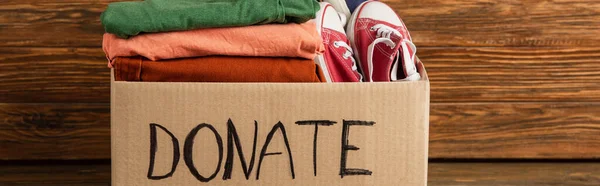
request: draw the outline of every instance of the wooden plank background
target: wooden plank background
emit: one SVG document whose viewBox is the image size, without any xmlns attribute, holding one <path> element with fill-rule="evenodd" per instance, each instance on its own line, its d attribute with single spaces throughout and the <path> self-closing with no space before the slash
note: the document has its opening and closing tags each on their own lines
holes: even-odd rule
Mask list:
<svg viewBox="0 0 600 186">
<path fill-rule="evenodd" d="M 417 0 L 384 0 L 403 18 L 418 48 L 418 55 L 426 65 L 431 81 L 430 158 L 436 162 L 430 165 L 430 185 L 562 185 L 599 185 L 600 164 L 595 163 L 600 157 L 600 0 Z M 33 185 L 44 183 L 59 185 L 107 185 L 109 181 L 110 136 L 109 73 L 101 47 L 102 27 L 98 19 L 107 4 L 118 0 L 0 0 L 0 163 L 10 166 L 0 166 L 0 185 Z M 77 162 L 64 166 L 57 164 L 38 166 L 55 161 Z M 553 163 L 557 161 L 581 161 L 578 163 Z M 51 171 L 59 176 L 44 176 Z M 516 160 L 521 163 L 504 162 Z"/>
</svg>

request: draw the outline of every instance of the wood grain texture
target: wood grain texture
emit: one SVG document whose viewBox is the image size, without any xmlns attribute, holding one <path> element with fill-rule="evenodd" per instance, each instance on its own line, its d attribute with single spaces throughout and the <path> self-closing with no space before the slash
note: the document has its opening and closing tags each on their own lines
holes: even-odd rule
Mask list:
<svg viewBox="0 0 600 186">
<path fill-rule="evenodd" d="M 0 166 L 0 186 L 36 186 L 40 185 L 49 186 L 106 186 L 110 185 L 111 179 L 111 170 L 109 164 L 91 165 L 75 165 L 71 164 L 65 165 L 60 165 L 52 164 L 48 165 L 43 163 L 36 165 L 6 165 Z"/>
<path fill-rule="evenodd" d="M 48 102 L 95 102 L 108 103 L 110 98 L 110 71 L 107 67 L 107 61 L 101 49 L 97 48 L 87 49 L 89 48 L 0 48 L 0 88 L 0 103 L 25 103 Z"/>
<path fill-rule="evenodd" d="M 594 0 L 560 0 L 556 1 L 536 0 L 487 0 L 483 1 L 465 0 L 423 0 L 419 1 L 403 0 L 383 0 L 395 9 L 410 31 L 417 46 L 550 46 L 598 46 L 600 31 L 600 1 Z"/>
<path fill-rule="evenodd" d="M 499 159 L 575 159 L 579 158 L 590 159 L 600 158 L 600 103 L 533 103 L 529 104 L 509 103 L 491 104 L 432 104 L 430 120 L 430 158 L 439 159 L 467 159 L 471 158 L 484 159 L 488 158 Z M 110 159 L 110 140 L 109 115 L 110 109 L 108 104 L 0 104 L 0 144 L 0 160 L 55 159 Z"/>
<path fill-rule="evenodd" d="M 582 159 L 600 158 L 600 103 L 532 103 L 528 104 L 512 103 L 494 103 L 490 104 L 432 104 L 430 112 L 430 158 L 450 158 L 469 159 L 473 158 L 484 159 L 488 158 L 549 159 L 555 159 L 559 158 L 570 159 L 584 158 Z"/>
<path fill-rule="evenodd" d="M 0 33 L 7 33 L 5 34 L 0 34 L 0 47 L 15 46 L 23 46 L 54 47 L 58 46 L 67 47 L 96 47 L 101 46 L 102 35 L 104 31 L 99 19 L 101 14 L 111 0 L 102 0 L 98 1 L 84 0 L 66 0 L 62 1 L 52 0 L 3 0 L 0 6 Z"/>
<path fill-rule="evenodd" d="M 496 102 L 569 101 L 600 101 L 600 48 L 421 48 L 417 53 L 425 64 L 431 83 L 431 102 Z"/>
<path fill-rule="evenodd" d="M 429 163 L 428 186 L 547 186 L 551 185 L 572 186 L 596 186 L 600 184 L 600 163 Z M 18 165 L 0 166 L 0 186 L 31 186 L 35 185 L 58 186 L 103 186 L 110 185 L 110 165 L 106 164 L 98 165 Z"/>
<path fill-rule="evenodd" d="M 435 0 L 412 1 L 404 0 L 385 0 L 404 20 L 412 35 L 417 46 L 552 46 L 598 46 L 600 31 L 600 2 L 593 0 L 568 0 L 554 1 L 532 0 L 525 1 L 515 0 L 495 0 L 483 1 L 461 0 L 457 1 Z M 32 0 L 28 1 L 12 0 L 4 0 L 0 6 L 0 32 L 9 34 L 0 34 L 0 46 L 57 47 L 84 47 L 100 46 L 103 29 L 99 20 L 100 15 L 108 3 L 116 0 L 84 1 L 68 0 L 64 1 L 48 0 Z"/>
<path fill-rule="evenodd" d="M 429 168 L 428 185 L 431 186 L 560 186 L 595 186 L 600 185 L 600 163 L 430 163 Z"/>
<path fill-rule="evenodd" d="M 103 159 L 110 158 L 110 109 L 108 104 L 0 104 L 0 160 L 57 159 Z"/>
<path fill-rule="evenodd" d="M 527 102 L 536 101 L 553 102 L 576 101 L 600 101 L 600 52 L 599 48 L 451 48 L 424 47 L 418 50 L 418 54 L 425 64 L 431 80 L 431 102 Z M 0 103 L 73 102 L 108 103 L 110 87 L 110 70 L 105 66 L 107 62 L 101 48 L 37 48 L 20 47 L 16 48 L 0 48 L 0 86 Z"/>
</svg>

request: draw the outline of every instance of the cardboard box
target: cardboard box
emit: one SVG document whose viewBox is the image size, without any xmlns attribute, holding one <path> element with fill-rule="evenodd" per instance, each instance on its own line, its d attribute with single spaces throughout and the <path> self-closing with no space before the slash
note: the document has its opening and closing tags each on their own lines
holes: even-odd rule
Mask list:
<svg viewBox="0 0 600 186">
<path fill-rule="evenodd" d="M 361 185 L 384 186 L 425 186 L 427 181 L 428 133 L 429 111 L 429 83 L 424 67 L 419 65 L 423 80 L 410 82 L 370 83 L 170 83 L 154 82 L 111 82 L 112 186 L 158 185 L 172 186 L 205 185 L 232 186 L 236 185 L 257 186 L 278 186 L 335 185 L 356 186 Z"/>
</svg>

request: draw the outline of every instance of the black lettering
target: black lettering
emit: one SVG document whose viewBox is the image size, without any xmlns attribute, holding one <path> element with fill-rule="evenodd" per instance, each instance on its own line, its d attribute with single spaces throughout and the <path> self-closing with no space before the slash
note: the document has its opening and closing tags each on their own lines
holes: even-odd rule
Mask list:
<svg viewBox="0 0 600 186">
<path fill-rule="evenodd" d="M 280 122 L 277 123 L 277 124 L 273 126 L 272 130 L 270 131 L 264 144 L 262 148 L 261 152 L 257 169 L 256 177 L 257 181 L 259 179 L 260 171 L 264 156 L 268 156 L 273 155 L 278 155 L 282 154 L 281 152 L 269 153 L 266 152 L 267 148 L 271 141 L 276 131 L 279 130 L 281 131 L 284 141 L 285 144 L 288 152 L 291 171 L 292 179 L 295 179 L 295 175 L 293 161 L 291 149 L 289 145 L 289 143 L 284 125 Z"/>
<path fill-rule="evenodd" d="M 325 120 L 324 120 L 306 120 L 302 121 L 297 121 L 296 124 L 299 125 L 314 125 L 315 127 L 313 142 L 313 171 L 315 177 L 317 174 L 317 145 L 318 131 L 318 127 L 319 125 L 326 126 L 330 126 L 338 122 L 333 121 Z"/>
<path fill-rule="evenodd" d="M 208 182 L 216 177 L 216 176 L 220 170 L 222 161 L 223 153 L 223 146 L 221 137 L 213 126 L 209 124 L 202 123 L 190 131 L 190 132 L 186 138 L 184 146 L 184 160 L 190 171 L 199 181 L 204 182 Z M 214 133 L 217 142 L 219 153 L 219 159 L 217 167 L 215 171 L 211 176 L 207 178 L 201 175 L 200 175 L 193 162 L 193 150 L 194 140 L 199 130 L 205 127 L 209 129 Z"/>
<path fill-rule="evenodd" d="M 168 130 L 164 127 L 158 124 L 150 123 L 150 159 L 148 172 L 147 177 L 152 180 L 158 180 L 170 177 L 173 175 L 176 170 L 177 165 L 179 161 L 180 157 L 179 143 L 177 138 Z M 155 176 L 153 175 L 155 160 L 156 153 L 158 149 L 157 148 L 157 127 L 161 129 L 171 137 L 173 146 L 173 160 L 171 170 L 170 172 L 164 175 L 160 176 Z"/>
<path fill-rule="evenodd" d="M 251 173 L 254 165 L 256 148 L 257 140 L 257 134 L 258 126 L 257 121 L 254 121 L 254 133 L 253 146 L 251 159 L 248 167 L 247 165 L 238 134 L 237 133 L 235 126 L 230 118 L 228 121 L 227 148 L 227 158 L 225 164 L 225 168 L 223 176 L 223 180 L 231 179 L 231 175 L 233 167 L 234 148 L 233 150 L 234 142 L 246 179 L 248 180 Z"/>
<path fill-rule="evenodd" d="M 346 175 L 372 175 L 372 171 L 366 170 L 367 169 L 350 168 L 346 168 L 347 158 L 347 154 L 349 150 L 355 150 L 353 151 L 359 150 L 359 148 L 355 146 L 347 144 L 349 143 L 348 136 L 349 138 L 349 132 L 350 126 L 354 125 L 365 126 L 372 126 L 376 123 L 372 121 L 360 121 L 348 120 L 350 121 L 343 120 L 343 131 L 341 141 L 342 145 L 341 146 L 341 154 L 340 171 L 340 175 L 342 178 Z"/>
</svg>

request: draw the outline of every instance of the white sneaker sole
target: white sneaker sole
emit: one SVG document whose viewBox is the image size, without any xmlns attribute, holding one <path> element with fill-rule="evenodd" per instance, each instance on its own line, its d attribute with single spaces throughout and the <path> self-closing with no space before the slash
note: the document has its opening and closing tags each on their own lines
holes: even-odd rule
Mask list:
<svg viewBox="0 0 600 186">
<path fill-rule="evenodd" d="M 371 1 L 366 1 L 362 3 L 355 9 L 355 10 L 348 22 L 346 28 L 346 34 L 351 44 L 351 46 L 354 52 L 354 55 L 357 66 L 360 70 L 362 74 L 363 78 L 363 82 L 367 82 L 365 78 L 366 76 L 364 71 L 369 69 L 363 69 L 362 67 L 362 63 L 359 56 L 359 50 L 358 52 L 355 42 L 356 44 L 354 37 L 354 31 L 355 25 L 359 15 L 362 10 L 363 6 L 370 2 Z"/>
<path fill-rule="evenodd" d="M 321 68 L 325 77 L 326 81 L 326 82 L 330 83 L 333 82 L 324 58 L 323 54 L 318 54 L 315 58 L 314 60 L 316 64 L 318 64 Z M 323 16 L 324 12 L 319 12 L 321 13 L 317 15 L 315 19 L 317 31 L 318 31 L 320 38 L 322 33 Z M 329 4 L 327 4 L 324 9 L 325 10 L 327 6 L 332 6 Z"/>
</svg>

